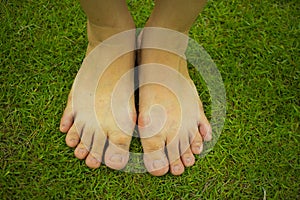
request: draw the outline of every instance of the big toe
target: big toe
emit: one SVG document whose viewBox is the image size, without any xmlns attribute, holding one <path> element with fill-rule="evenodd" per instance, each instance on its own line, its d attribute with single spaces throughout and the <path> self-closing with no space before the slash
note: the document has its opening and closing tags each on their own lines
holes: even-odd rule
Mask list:
<svg viewBox="0 0 300 200">
<path fill-rule="evenodd" d="M 124 168 L 126 165 L 129 159 L 129 148 L 131 140 L 131 136 L 128 135 L 120 131 L 115 131 L 117 132 L 112 132 L 108 133 L 108 145 L 106 150 L 104 159 L 107 166 L 113 169 L 119 170 Z"/>
<path fill-rule="evenodd" d="M 165 150 L 165 144 L 164 140 L 160 137 L 153 136 L 155 137 L 147 138 L 142 138 L 141 140 L 144 151 L 144 163 L 146 168 L 149 173 L 155 176 L 161 176 L 167 173 L 169 169 L 169 162 L 166 155 Z"/>
</svg>

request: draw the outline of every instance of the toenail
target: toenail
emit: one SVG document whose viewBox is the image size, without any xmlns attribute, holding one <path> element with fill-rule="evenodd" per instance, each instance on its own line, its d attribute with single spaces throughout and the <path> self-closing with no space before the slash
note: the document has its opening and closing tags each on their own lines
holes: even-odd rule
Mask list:
<svg viewBox="0 0 300 200">
<path fill-rule="evenodd" d="M 203 148 L 203 144 L 197 143 L 194 148 L 196 149 L 194 150 L 198 150 L 196 151 L 202 152 Z"/>
<path fill-rule="evenodd" d="M 165 166 L 165 162 L 162 160 L 154 160 L 153 162 L 153 166 L 156 170 L 157 169 L 161 168 Z"/>
<path fill-rule="evenodd" d="M 195 146 L 195 149 L 198 153 L 199 151 L 199 155 L 202 151 L 202 150 L 201 146 L 197 146 L 196 148 Z"/>
<path fill-rule="evenodd" d="M 174 171 L 176 172 L 180 171 L 181 168 L 180 165 L 175 165 L 173 168 Z"/>
<path fill-rule="evenodd" d="M 123 159 L 123 158 L 120 154 L 116 154 L 112 156 L 111 155 L 110 161 L 114 162 L 118 162 L 121 163 Z"/>
<path fill-rule="evenodd" d="M 186 157 L 186 163 L 189 164 L 192 162 L 192 158 L 188 157 L 187 159 Z"/>
<path fill-rule="evenodd" d="M 84 148 L 80 148 L 82 149 L 79 149 L 79 153 L 81 154 L 85 154 L 85 152 L 86 152 Z"/>
<path fill-rule="evenodd" d="M 68 141 L 73 142 L 75 142 L 78 141 L 74 138 L 72 138 Z"/>
<path fill-rule="evenodd" d="M 201 146 L 199 148 L 200 153 L 202 153 L 203 149 L 203 144 L 201 144 Z"/>
<path fill-rule="evenodd" d="M 92 161 L 95 165 L 96 164 L 99 162 L 96 158 L 93 158 Z"/>
</svg>

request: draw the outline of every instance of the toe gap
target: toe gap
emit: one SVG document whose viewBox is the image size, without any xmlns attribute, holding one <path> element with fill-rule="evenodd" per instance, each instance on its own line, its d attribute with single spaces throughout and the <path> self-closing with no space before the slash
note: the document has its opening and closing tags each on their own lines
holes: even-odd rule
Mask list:
<svg viewBox="0 0 300 200">
<path fill-rule="evenodd" d="M 85 125 L 84 123 L 81 129 L 80 134 L 79 136 L 81 140 L 82 138 L 85 127 Z M 75 127 L 77 130 L 76 124 Z"/>
</svg>

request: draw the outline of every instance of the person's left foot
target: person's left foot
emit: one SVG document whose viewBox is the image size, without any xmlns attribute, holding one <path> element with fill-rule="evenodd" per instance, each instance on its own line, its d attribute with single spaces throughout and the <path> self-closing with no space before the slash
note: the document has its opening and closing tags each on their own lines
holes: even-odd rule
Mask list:
<svg viewBox="0 0 300 200">
<path fill-rule="evenodd" d="M 91 168 L 98 168 L 103 161 L 108 167 L 119 170 L 125 167 L 129 158 L 129 149 L 131 138 L 136 121 L 136 113 L 134 103 L 133 91 L 134 87 L 134 75 L 133 71 L 135 56 L 133 51 L 120 56 L 115 60 L 110 60 L 111 55 L 116 54 L 116 51 L 123 52 L 124 44 L 126 49 L 132 49 L 135 42 L 135 31 L 131 31 L 130 34 L 123 34 L 127 37 L 119 37 L 111 43 L 105 41 L 100 38 L 101 34 L 107 38 L 107 32 L 102 33 L 101 28 L 94 26 L 98 31 L 92 29 L 90 24 L 91 32 L 96 33 L 97 40 L 93 39 L 89 36 L 89 44 L 87 57 L 93 54 L 92 59 L 88 59 L 82 67 L 87 67 L 90 73 L 86 76 L 80 76 L 83 78 L 80 83 L 75 82 L 69 95 L 68 102 L 61 120 L 60 127 L 61 132 L 67 133 L 66 138 L 66 142 L 69 147 L 76 147 L 74 154 L 77 158 L 86 160 L 86 165 Z M 104 67 L 102 77 L 95 76 L 98 66 L 102 66 L 101 64 L 111 62 L 106 69 Z M 73 98 L 75 85 L 81 88 L 81 94 L 77 89 L 76 98 Z M 91 101 L 87 101 L 90 97 L 95 98 L 95 105 L 91 105 Z M 96 48 L 96 46 L 104 41 L 106 44 Z M 103 53 L 101 54 L 95 54 L 95 50 Z M 89 90 L 95 86 L 95 92 Z M 96 120 L 93 120 L 94 113 L 96 113 Z M 74 105 L 78 105 L 75 110 Z M 129 47 L 125 46 L 129 43 Z M 123 82 L 119 83 L 120 79 Z M 74 101 L 81 103 L 77 104 Z M 98 55 L 103 59 L 102 61 Z"/>
</svg>

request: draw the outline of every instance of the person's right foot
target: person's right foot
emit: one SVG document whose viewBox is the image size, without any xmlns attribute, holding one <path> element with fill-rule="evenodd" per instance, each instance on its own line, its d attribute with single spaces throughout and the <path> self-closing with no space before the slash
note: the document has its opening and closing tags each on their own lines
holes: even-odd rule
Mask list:
<svg viewBox="0 0 300 200">
<path fill-rule="evenodd" d="M 141 49 L 140 59 L 139 74 L 140 87 L 139 92 L 139 111 L 138 122 L 142 145 L 144 150 L 144 162 L 147 169 L 152 175 L 159 176 L 163 175 L 169 171 L 174 175 L 179 175 L 183 173 L 185 168 L 194 165 L 195 159 L 193 154 L 200 154 L 203 148 L 203 141 L 207 141 L 211 140 L 212 132 L 209 122 L 206 117 L 195 86 L 189 75 L 186 61 L 178 55 L 164 50 L 148 48 L 156 44 L 164 48 L 165 39 L 159 37 L 165 34 L 168 38 L 175 31 L 161 31 L 162 29 L 152 28 L 149 32 L 159 33 L 154 37 L 147 35 L 152 38 L 141 37 L 141 44 L 145 39 L 150 45 L 145 49 Z M 184 48 L 178 41 L 172 40 L 167 46 L 173 46 L 180 48 Z"/>
</svg>

